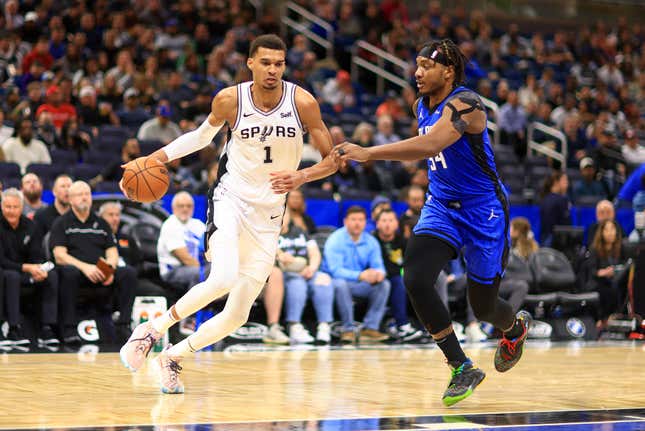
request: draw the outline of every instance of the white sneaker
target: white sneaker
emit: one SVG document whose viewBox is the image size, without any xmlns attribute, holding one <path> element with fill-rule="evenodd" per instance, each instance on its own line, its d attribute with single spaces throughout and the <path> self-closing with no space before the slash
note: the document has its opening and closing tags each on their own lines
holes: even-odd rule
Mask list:
<svg viewBox="0 0 645 431">
<path fill-rule="evenodd" d="M 466 327 L 465 332 L 468 341 L 474 343 L 483 342 L 488 339 L 487 335 L 482 331 L 478 322 L 472 322 Z"/>
<path fill-rule="evenodd" d="M 418 339 L 423 336 L 423 332 L 419 330 L 414 327 L 409 323 L 398 327 L 398 338 L 403 341 L 410 341 Z"/>
<path fill-rule="evenodd" d="M 295 344 L 300 344 L 313 343 L 314 339 L 301 323 L 295 323 L 290 326 L 289 333 L 290 341 Z"/>
<path fill-rule="evenodd" d="M 320 322 L 317 327 L 316 340 L 317 341 L 321 343 L 328 344 L 329 344 L 331 340 L 329 323 L 325 322 Z"/>
<path fill-rule="evenodd" d="M 283 331 L 283 327 L 276 323 L 271 325 L 263 339 L 263 342 L 269 344 L 289 344 L 289 338 Z"/>
<path fill-rule="evenodd" d="M 464 333 L 464 328 L 462 324 L 458 322 L 454 321 L 452 322 L 453 330 L 459 342 L 461 343 L 466 341 L 466 336 Z"/>
</svg>

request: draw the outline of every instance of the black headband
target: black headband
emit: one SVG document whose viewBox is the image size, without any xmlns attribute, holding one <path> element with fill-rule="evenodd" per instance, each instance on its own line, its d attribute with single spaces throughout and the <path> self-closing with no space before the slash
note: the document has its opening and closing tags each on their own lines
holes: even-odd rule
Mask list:
<svg viewBox="0 0 645 431">
<path fill-rule="evenodd" d="M 435 49 L 431 49 L 430 46 L 426 45 L 419 51 L 418 56 L 427 58 L 431 59 L 437 63 L 439 63 L 445 66 L 450 66 L 449 60 L 445 54 Z"/>
</svg>

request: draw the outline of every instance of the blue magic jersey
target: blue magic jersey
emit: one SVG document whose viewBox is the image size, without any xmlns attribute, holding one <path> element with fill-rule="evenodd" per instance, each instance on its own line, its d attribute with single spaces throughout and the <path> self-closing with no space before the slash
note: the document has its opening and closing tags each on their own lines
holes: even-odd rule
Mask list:
<svg viewBox="0 0 645 431">
<path fill-rule="evenodd" d="M 487 130 L 481 133 L 477 134 L 465 133 L 454 143 L 435 156 L 428 159 L 429 194 L 435 198 L 449 200 L 463 200 L 487 195 L 495 196 L 502 188 L 495 166 L 494 157 Z M 431 112 L 425 104 L 420 100 L 417 106 L 418 134 L 423 135 L 428 133 L 441 116 L 446 102 L 454 95 L 461 92 L 473 92 L 462 86 L 456 88 Z"/>
</svg>

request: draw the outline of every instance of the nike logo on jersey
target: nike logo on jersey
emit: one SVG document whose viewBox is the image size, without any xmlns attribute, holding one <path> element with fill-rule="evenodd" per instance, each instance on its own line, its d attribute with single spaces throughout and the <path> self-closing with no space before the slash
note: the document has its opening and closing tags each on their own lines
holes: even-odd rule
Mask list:
<svg viewBox="0 0 645 431">
<path fill-rule="evenodd" d="M 279 217 L 280 217 L 280 215 L 276 215 L 274 216 L 270 216 L 270 219 L 273 220 Z"/>
<path fill-rule="evenodd" d="M 493 219 L 494 218 L 499 218 L 499 216 L 495 214 L 493 209 L 491 209 L 491 212 L 488 218 L 489 221 Z"/>
<path fill-rule="evenodd" d="M 255 114 L 253 113 L 245 113 L 244 112 L 243 117 L 245 117 L 245 118 L 250 116 Z"/>
</svg>

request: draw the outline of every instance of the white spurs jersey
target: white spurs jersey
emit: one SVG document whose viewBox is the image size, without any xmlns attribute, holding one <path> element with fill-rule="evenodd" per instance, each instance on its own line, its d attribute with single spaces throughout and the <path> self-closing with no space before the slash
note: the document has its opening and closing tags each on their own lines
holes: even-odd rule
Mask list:
<svg viewBox="0 0 645 431">
<path fill-rule="evenodd" d="M 251 204 L 266 206 L 283 205 L 285 194 L 275 194 L 271 188 L 269 173 L 284 170 L 296 170 L 301 160 L 304 130 L 297 112 L 295 101 L 296 84 L 282 81 L 282 96 L 277 106 L 270 111 L 264 112 L 255 106 L 251 97 L 251 81 L 237 84 L 238 101 L 236 122 L 231 129 L 232 136 L 225 148 L 225 172 L 220 178 L 220 183 L 226 191 Z"/>
</svg>

